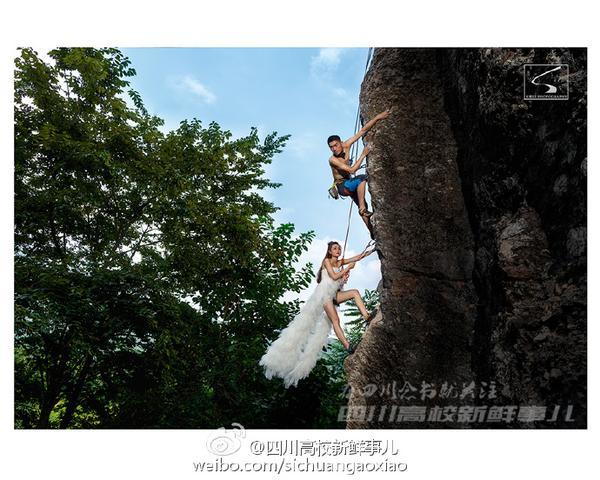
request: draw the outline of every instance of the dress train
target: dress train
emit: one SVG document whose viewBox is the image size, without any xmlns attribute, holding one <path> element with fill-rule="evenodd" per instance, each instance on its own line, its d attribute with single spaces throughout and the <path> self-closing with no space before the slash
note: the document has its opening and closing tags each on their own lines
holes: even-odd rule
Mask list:
<svg viewBox="0 0 600 480">
<path fill-rule="evenodd" d="M 322 348 L 326 343 L 332 326 L 323 308 L 325 304 L 333 299 L 336 293 L 341 287 L 341 280 L 334 280 L 328 275 L 327 270 L 323 268 L 321 281 L 295 317 L 280 333 L 278 338 L 271 343 L 259 363 L 265 370 L 265 375 L 269 380 L 274 376 L 282 378 L 286 389 L 291 385 L 297 386 L 298 381 L 308 376 L 322 354 Z"/>
</svg>

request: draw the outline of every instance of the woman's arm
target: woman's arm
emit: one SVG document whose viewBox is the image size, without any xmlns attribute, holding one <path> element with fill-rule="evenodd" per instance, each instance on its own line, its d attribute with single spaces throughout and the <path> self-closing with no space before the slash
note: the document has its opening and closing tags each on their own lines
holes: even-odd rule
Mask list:
<svg viewBox="0 0 600 480">
<path fill-rule="evenodd" d="M 348 267 L 347 269 L 341 269 L 340 272 L 336 272 L 333 270 L 333 266 L 332 266 L 330 261 L 328 258 L 324 260 L 324 264 L 330 278 L 335 279 L 333 280 L 338 280 L 343 277 L 346 272 L 352 268 L 353 268 L 353 265 Z"/>
<path fill-rule="evenodd" d="M 373 253 L 375 251 L 374 249 L 367 252 L 363 252 L 363 253 L 347 259 L 344 259 L 342 263 L 344 265 L 353 262 L 357 262 Z"/>
</svg>

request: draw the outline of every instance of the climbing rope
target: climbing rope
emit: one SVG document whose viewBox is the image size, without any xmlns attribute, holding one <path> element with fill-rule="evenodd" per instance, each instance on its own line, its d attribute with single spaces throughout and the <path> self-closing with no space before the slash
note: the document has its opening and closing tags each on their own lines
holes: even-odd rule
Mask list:
<svg viewBox="0 0 600 480">
<path fill-rule="evenodd" d="M 365 67 L 365 71 L 363 77 L 364 78 L 369 69 L 373 53 L 374 48 L 370 47 L 368 50 L 367 59 Z M 355 135 L 358 131 L 360 126 L 360 101 L 357 107 L 357 109 L 355 120 L 354 131 Z M 350 155 L 351 163 L 357 158 L 358 148 L 358 141 L 353 144 L 351 148 Z"/>
<path fill-rule="evenodd" d="M 348 216 L 347 227 L 342 254 L 342 263 L 344 259 L 347 244 L 347 240 L 349 235 L 350 223 L 354 201 L 350 198 L 350 207 Z M 359 130 L 360 122 L 360 100 L 358 103 L 353 136 L 356 135 Z M 350 158 L 350 164 L 352 164 L 355 158 L 358 151 L 358 139 L 351 147 L 349 154 Z M 364 78 L 369 68 L 373 53 L 374 48 L 372 47 L 368 49 L 367 59 L 365 67 L 365 71 L 363 77 Z M 363 252 L 366 251 L 371 242 L 369 243 Z"/>
<path fill-rule="evenodd" d="M 345 257 L 345 252 L 347 244 L 348 234 L 349 236 L 350 223 L 354 202 L 355 201 L 351 200 L 347 223 L 347 227 L 345 237 L 342 255 L 342 263 Z"/>
</svg>

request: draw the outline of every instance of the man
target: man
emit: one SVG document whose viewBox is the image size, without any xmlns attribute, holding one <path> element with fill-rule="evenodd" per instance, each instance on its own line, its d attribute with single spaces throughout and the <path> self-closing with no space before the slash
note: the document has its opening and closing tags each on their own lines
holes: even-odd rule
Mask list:
<svg viewBox="0 0 600 480">
<path fill-rule="evenodd" d="M 364 135 L 379 121 L 388 117 L 390 113 L 389 109 L 377 115 L 363 126 L 354 136 L 343 142 L 338 135 L 332 135 L 326 140 L 333 155 L 329 158 L 329 162 L 335 183 L 337 187 L 339 194 L 343 196 L 350 196 L 357 205 L 359 209 L 359 214 L 369 230 L 373 239 L 373 233 L 370 218 L 372 214 L 367 207 L 365 197 L 367 180 L 366 175 L 353 176 L 360 167 L 363 160 L 367 155 L 369 151 L 369 146 L 365 148 L 353 166 L 350 166 L 350 149 L 353 144 Z"/>
</svg>

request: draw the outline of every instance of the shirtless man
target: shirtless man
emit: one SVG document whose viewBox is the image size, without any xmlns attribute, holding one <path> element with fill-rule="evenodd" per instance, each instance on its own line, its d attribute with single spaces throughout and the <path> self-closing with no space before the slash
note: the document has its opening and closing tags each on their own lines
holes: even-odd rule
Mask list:
<svg viewBox="0 0 600 480">
<path fill-rule="evenodd" d="M 328 138 L 327 142 L 332 153 L 329 162 L 332 172 L 334 180 L 340 195 L 345 196 L 351 196 L 352 200 L 358 205 L 360 215 L 370 232 L 373 239 L 373 233 L 370 218 L 372 212 L 368 211 L 365 199 L 366 186 L 367 182 L 366 175 L 353 176 L 360 167 L 363 160 L 367 155 L 369 151 L 369 146 L 365 148 L 353 166 L 349 166 L 350 156 L 350 149 L 353 144 L 364 135 L 379 121 L 388 117 L 390 113 L 389 108 L 376 116 L 362 127 L 354 136 L 343 142 L 338 135 L 333 135 Z"/>
</svg>

